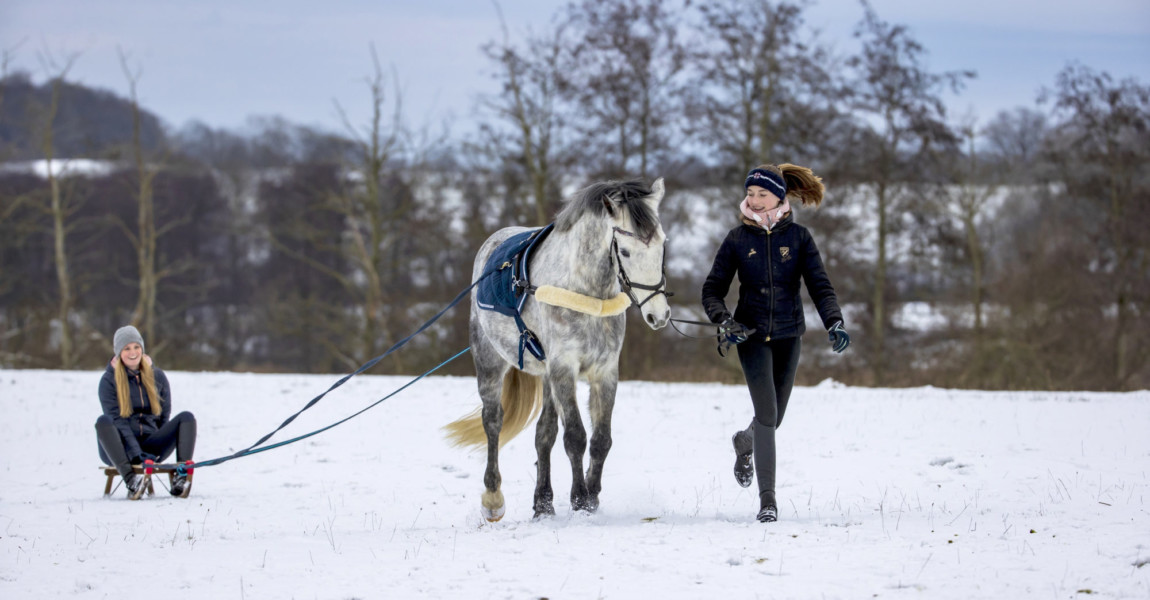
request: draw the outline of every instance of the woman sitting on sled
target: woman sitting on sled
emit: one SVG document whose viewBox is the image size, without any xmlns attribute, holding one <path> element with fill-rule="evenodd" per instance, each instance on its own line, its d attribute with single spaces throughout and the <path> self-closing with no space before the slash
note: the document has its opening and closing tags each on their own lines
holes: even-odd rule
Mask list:
<svg viewBox="0 0 1150 600">
<path fill-rule="evenodd" d="M 149 460 L 161 462 L 175 450 L 177 461 L 182 463 L 193 458 L 196 435 L 196 420 L 190 412 L 182 412 L 170 419 L 171 407 L 170 385 L 163 371 L 153 366 L 151 358 L 144 353 L 144 339 L 134 326 L 125 326 L 116 331 L 113 340 L 114 357 L 101 378 L 98 393 L 103 412 L 95 423 L 100 458 L 107 465 L 115 466 L 125 482 L 130 500 L 139 500 L 147 487 L 144 477 L 134 472 L 133 465 Z M 191 489 L 186 474 L 177 472 L 173 479 L 170 493 L 174 496 L 186 498 Z"/>
</svg>

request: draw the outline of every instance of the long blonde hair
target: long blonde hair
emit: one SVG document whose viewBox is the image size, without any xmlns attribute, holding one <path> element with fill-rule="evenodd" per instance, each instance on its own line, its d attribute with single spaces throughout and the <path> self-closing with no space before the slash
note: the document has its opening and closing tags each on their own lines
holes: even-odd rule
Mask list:
<svg viewBox="0 0 1150 600">
<path fill-rule="evenodd" d="M 113 359 L 114 375 L 120 416 L 126 418 L 132 415 L 131 399 L 128 384 L 128 376 L 126 368 L 118 356 Z M 154 415 L 161 415 L 162 410 L 155 382 L 155 374 L 149 359 L 145 356 L 141 358 L 139 369 L 144 388 L 146 392 Z"/>
<path fill-rule="evenodd" d="M 786 184 L 787 195 L 797 198 L 802 205 L 819 206 L 823 198 L 825 187 L 820 177 L 816 176 L 810 168 L 800 166 L 787 163 L 778 166 L 767 164 L 761 165 L 755 168 L 771 171 L 782 176 Z"/>
</svg>

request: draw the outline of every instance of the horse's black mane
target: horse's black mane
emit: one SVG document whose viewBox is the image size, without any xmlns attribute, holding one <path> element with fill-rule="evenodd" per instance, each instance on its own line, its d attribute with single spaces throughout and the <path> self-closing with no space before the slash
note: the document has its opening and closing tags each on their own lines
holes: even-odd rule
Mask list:
<svg viewBox="0 0 1150 600">
<path fill-rule="evenodd" d="M 588 213 L 598 216 L 610 214 L 610 200 L 617 201 L 623 209 L 627 210 L 635 229 L 634 233 L 641 239 L 648 240 L 657 232 L 659 224 L 656 214 L 643 200 L 653 192 L 642 180 L 635 179 L 624 181 L 609 181 L 594 183 L 581 190 L 568 203 L 558 215 L 556 219 L 556 230 L 561 231 L 569 230 L 582 216 Z"/>
</svg>

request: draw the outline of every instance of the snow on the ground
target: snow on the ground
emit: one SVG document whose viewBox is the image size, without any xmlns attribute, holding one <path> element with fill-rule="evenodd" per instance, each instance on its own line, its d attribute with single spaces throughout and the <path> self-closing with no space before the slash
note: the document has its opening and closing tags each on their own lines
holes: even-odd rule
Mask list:
<svg viewBox="0 0 1150 600">
<path fill-rule="evenodd" d="M 962 598 L 1150 598 L 1150 488 L 1150 393 L 1003 393 L 933 389 L 862 389 L 829 382 L 795 391 L 779 435 L 779 523 L 755 523 L 757 497 L 734 482 L 730 433 L 749 422 L 752 408 L 740 386 L 625 382 L 620 385 L 599 513 L 571 514 L 567 499 L 571 474 L 559 441 L 553 455 L 557 517 L 534 522 L 531 509 L 535 473 L 532 429 L 515 439 L 500 455 L 508 515 L 491 525 L 478 515 L 484 456 L 447 447 L 438 428 L 478 405 L 470 378 L 430 378 L 345 425 L 302 442 L 197 471 L 190 499 L 174 499 L 164 492 L 130 503 L 121 488 L 105 499 L 94 438 L 99 372 L 0 371 L 0 475 L 0 598 L 118 598 L 157 594 L 173 598 Z M 199 421 L 198 459 L 221 456 L 249 445 L 338 378 L 326 376 L 169 372 L 177 410 L 193 410 Z M 408 381 L 403 377 L 359 376 L 289 426 L 289 436 L 309 431 L 352 413 Z"/>
</svg>

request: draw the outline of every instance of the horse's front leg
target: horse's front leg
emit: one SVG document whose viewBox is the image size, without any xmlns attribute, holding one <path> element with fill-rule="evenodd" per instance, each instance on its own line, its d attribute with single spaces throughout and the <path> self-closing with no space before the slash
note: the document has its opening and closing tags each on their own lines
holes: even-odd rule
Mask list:
<svg viewBox="0 0 1150 600">
<path fill-rule="evenodd" d="M 588 469 L 587 484 L 588 495 L 587 510 L 592 511 L 598 510 L 604 463 L 612 444 L 611 429 L 611 422 L 617 387 L 617 374 L 598 381 L 592 381 L 590 387 L 589 407 L 592 427 L 592 434 L 590 448 L 590 464 Z"/>
<path fill-rule="evenodd" d="M 534 517 L 554 516 L 553 495 L 551 480 L 551 454 L 557 437 L 558 425 L 558 414 L 549 377 L 544 379 L 544 400 L 536 431 L 535 444 L 537 452 L 537 481 L 534 498 Z"/>
<path fill-rule="evenodd" d="M 564 428 L 564 447 L 572 468 L 571 505 L 573 510 L 589 510 L 587 503 L 587 489 L 583 471 L 583 459 L 586 451 L 587 437 L 579 412 L 576 396 L 576 380 L 574 370 L 556 369 L 549 373 L 551 388 Z"/>
</svg>

